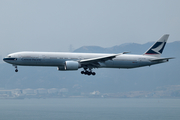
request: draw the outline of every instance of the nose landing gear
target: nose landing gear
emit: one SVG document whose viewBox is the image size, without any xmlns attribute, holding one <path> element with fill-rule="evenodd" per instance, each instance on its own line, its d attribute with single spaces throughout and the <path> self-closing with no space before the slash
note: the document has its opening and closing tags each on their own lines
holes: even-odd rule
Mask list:
<svg viewBox="0 0 180 120">
<path fill-rule="evenodd" d="M 12 65 L 15 67 L 15 72 L 18 72 L 18 69 L 16 65 Z"/>
</svg>

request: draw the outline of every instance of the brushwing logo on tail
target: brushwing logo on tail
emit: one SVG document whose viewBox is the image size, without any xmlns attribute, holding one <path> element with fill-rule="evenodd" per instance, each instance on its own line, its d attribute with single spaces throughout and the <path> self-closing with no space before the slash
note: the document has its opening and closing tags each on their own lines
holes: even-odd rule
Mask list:
<svg viewBox="0 0 180 120">
<path fill-rule="evenodd" d="M 162 52 L 166 44 L 165 40 L 164 42 L 157 42 L 150 48 L 152 49 L 148 49 L 150 50 L 145 53 L 147 54 L 162 54 Z"/>
<path fill-rule="evenodd" d="M 166 44 L 167 40 L 169 36 L 169 34 L 166 34 L 164 35 L 153 45 L 143 54 L 148 55 L 153 55 L 158 56 L 156 55 L 160 56 L 161 55 Z"/>
</svg>

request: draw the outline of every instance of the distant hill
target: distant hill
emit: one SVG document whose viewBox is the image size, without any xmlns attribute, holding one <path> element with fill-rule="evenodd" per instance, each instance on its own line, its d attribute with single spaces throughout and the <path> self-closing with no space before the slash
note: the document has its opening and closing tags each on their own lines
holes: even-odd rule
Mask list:
<svg viewBox="0 0 180 120">
<path fill-rule="evenodd" d="M 120 53 L 126 51 L 131 52 L 133 54 L 143 54 L 148 48 L 154 44 L 154 42 L 149 42 L 145 44 L 129 43 L 127 43 L 111 47 L 107 48 L 105 48 L 97 46 L 84 46 L 79 48 L 73 51 L 75 52 L 92 53 Z M 178 52 L 179 54 L 180 46 L 180 41 L 175 41 L 177 42 L 167 43 L 167 44 L 163 52 L 163 55 L 168 54 L 173 54 L 174 52 Z M 176 49 L 178 51 L 173 51 Z"/>
<path fill-rule="evenodd" d="M 128 91 L 141 90 L 146 91 L 155 89 L 158 87 L 169 85 L 180 85 L 180 41 L 168 43 L 165 48 L 163 55 L 165 57 L 175 57 L 176 59 L 171 60 L 167 63 L 165 63 L 149 67 L 145 67 L 132 69 L 94 69 L 98 75 L 94 76 L 89 76 L 81 75 L 80 72 L 82 70 L 74 71 L 59 71 L 54 67 L 24 67 L 19 66 L 19 72 L 17 73 L 14 72 L 14 66 L 4 63 L 0 65 L 0 88 L 11 89 L 18 88 L 22 89 L 27 88 L 66 88 L 70 91 L 78 94 L 82 92 L 86 92 L 99 91 L 102 93 L 113 93 Z M 108 48 L 104 48 L 96 46 L 85 46 L 75 50 L 74 52 L 102 53 L 120 53 L 125 51 L 129 51 L 133 54 L 142 54 L 154 43 L 139 44 L 133 43 L 124 44 Z"/>
<path fill-rule="evenodd" d="M 125 43 L 127 44 L 118 45 L 120 46 L 115 46 L 108 48 L 104 48 L 97 46 L 84 46 L 79 48 L 74 51 L 74 52 L 78 52 L 91 53 L 120 53 L 126 51 L 128 51 L 134 54 L 142 54 L 154 43 L 148 43 L 141 45 L 142 44 L 132 43 Z"/>
</svg>

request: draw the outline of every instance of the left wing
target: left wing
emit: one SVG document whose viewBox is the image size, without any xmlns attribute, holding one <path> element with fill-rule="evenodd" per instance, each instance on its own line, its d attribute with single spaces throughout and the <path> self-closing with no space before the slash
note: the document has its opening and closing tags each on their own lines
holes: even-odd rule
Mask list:
<svg viewBox="0 0 180 120">
<path fill-rule="evenodd" d="M 80 60 L 79 63 L 84 64 L 92 64 L 100 62 L 104 62 L 108 60 L 111 60 L 117 56 L 120 55 L 125 54 L 130 52 L 122 52 L 124 53 L 114 54 L 113 54 L 105 56 L 93 58 Z"/>
</svg>

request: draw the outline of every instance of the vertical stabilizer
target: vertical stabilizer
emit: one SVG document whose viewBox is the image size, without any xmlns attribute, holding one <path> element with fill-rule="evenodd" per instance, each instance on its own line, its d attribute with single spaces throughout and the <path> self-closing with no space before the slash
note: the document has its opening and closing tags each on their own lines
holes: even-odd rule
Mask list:
<svg viewBox="0 0 180 120">
<path fill-rule="evenodd" d="M 169 36 L 169 34 L 166 34 L 164 35 L 155 43 L 143 54 L 146 55 L 150 55 L 160 57 L 160 55 L 161 55 L 166 44 L 167 40 Z"/>
</svg>

